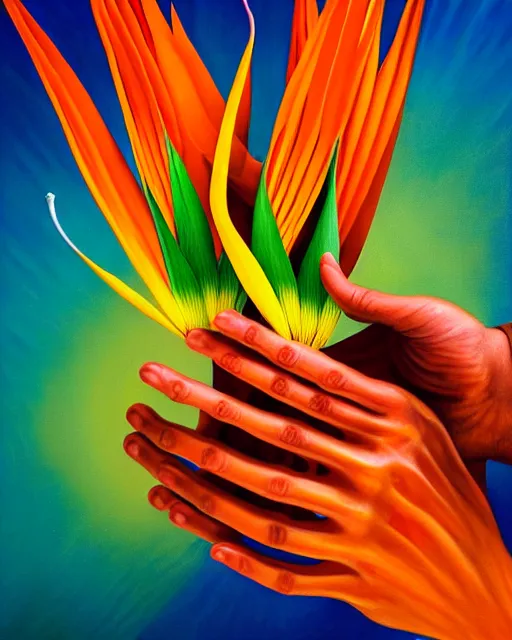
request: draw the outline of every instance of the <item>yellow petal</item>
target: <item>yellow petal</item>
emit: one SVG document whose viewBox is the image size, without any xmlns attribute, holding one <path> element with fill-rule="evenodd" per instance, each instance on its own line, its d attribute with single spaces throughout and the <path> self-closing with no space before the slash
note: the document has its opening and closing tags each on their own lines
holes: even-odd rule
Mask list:
<svg viewBox="0 0 512 640">
<path fill-rule="evenodd" d="M 246 0 L 243 0 L 250 22 L 250 37 L 242 58 L 228 99 L 216 149 L 211 180 L 210 201 L 212 214 L 225 250 L 243 287 L 260 312 L 279 334 L 290 339 L 290 330 L 283 311 L 276 295 L 261 267 L 231 221 L 228 209 L 227 196 L 228 175 L 231 150 L 237 116 L 251 62 L 255 33 L 253 17 Z"/>
<path fill-rule="evenodd" d="M 61 236 L 72 250 L 105 282 L 118 294 L 140 311 L 153 320 L 179 337 L 184 337 L 183 333 L 163 314 L 155 307 L 139 294 L 128 286 L 118 278 L 105 270 L 95 263 L 76 247 L 64 231 L 57 217 L 54 203 L 55 197 L 53 194 L 49 193 L 46 198 L 52 219 Z"/>
</svg>

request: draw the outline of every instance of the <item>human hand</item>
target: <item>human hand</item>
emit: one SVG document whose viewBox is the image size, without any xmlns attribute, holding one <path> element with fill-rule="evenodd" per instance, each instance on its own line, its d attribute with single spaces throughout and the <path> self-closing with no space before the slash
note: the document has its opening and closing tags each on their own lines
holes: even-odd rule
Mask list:
<svg viewBox="0 0 512 640">
<path fill-rule="evenodd" d="M 512 621 L 512 567 L 488 504 L 461 461 L 444 427 L 422 403 L 392 384 L 370 378 L 307 347 L 286 340 L 234 312 L 225 312 L 215 321 L 220 331 L 243 347 L 206 331 L 194 331 L 187 337 L 188 344 L 250 384 L 307 415 L 301 420 L 263 411 L 156 364 L 145 365 L 140 373 L 143 380 L 175 401 L 191 405 L 266 442 L 323 465 L 328 475 L 320 477 L 309 470 L 295 471 L 281 465 L 258 462 L 216 441 L 164 420 L 140 404 L 129 410 L 128 420 L 140 432 L 126 437 L 125 450 L 163 484 L 150 491 L 150 499 L 157 508 L 170 511 L 171 521 L 214 543 L 211 556 L 254 580 L 284 593 L 327 596 L 347 601 L 378 623 L 444 639 L 504 639 Z M 240 534 L 276 548 L 322 561 L 315 566 L 299 566 L 271 560 L 242 546 Z M 228 483 L 227 489 L 217 487 L 184 467 L 173 455 L 184 457 Z M 231 494 L 228 486 L 239 486 L 266 499 L 267 506 L 255 506 Z M 312 514 L 310 519 L 293 520 L 271 506 L 278 504 L 292 505 Z M 258 359 L 253 350 L 282 369 Z M 306 421 L 316 420 L 320 428 L 313 429 Z M 313 517 L 313 512 L 327 516 L 322 521 Z"/>
<path fill-rule="evenodd" d="M 396 383 L 410 390 L 433 410 L 450 433 L 461 456 L 467 462 L 490 459 L 512 462 L 512 357 L 507 337 L 498 329 L 489 329 L 468 313 L 448 302 L 433 298 L 396 296 L 366 289 L 349 282 L 332 256 L 326 253 L 321 262 L 321 274 L 324 286 L 341 309 L 351 318 L 371 325 L 359 333 L 325 350 L 328 355 L 364 373 L 380 379 Z"/>
</svg>

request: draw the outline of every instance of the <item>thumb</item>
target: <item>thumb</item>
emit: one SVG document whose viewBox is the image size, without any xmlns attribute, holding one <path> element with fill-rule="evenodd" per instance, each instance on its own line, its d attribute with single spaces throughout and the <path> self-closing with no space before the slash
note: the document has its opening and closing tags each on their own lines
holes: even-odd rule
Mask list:
<svg viewBox="0 0 512 640">
<path fill-rule="evenodd" d="M 401 332 L 412 330 L 425 322 L 425 308 L 426 299 L 419 297 L 410 297 L 388 294 L 358 286 L 350 282 L 343 273 L 336 260 L 329 252 L 322 256 L 320 264 L 320 272 L 323 283 L 328 293 L 347 316 L 359 322 L 383 324 Z"/>
</svg>

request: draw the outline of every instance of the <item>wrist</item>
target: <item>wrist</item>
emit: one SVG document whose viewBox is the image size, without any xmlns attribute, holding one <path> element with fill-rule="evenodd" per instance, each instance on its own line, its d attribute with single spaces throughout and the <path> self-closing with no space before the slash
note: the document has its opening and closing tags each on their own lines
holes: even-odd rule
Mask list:
<svg viewBox="0 0 512 640">
<path fill-rule="evenodd" d="M 495 410 L 492 412 L 494 424 L 490 424 L 489 428 L 493 430 L 496 450 L 492 458 L 508 463 L 512 463 L 512 350 L 510 340 L 506 332 L 498 328 L 494 328 L 486 330 L 486 346 L 488 353 L 488 360 L 490 364 L 490 393 Z"/>
</svg>

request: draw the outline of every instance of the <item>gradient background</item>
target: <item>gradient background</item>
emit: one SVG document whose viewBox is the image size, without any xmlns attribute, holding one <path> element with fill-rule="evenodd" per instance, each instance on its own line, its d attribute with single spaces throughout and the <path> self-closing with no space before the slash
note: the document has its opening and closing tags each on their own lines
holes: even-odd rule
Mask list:
<svg viewBox="0 0 512 640">
<path fill-rule="evenodd" d="M 124 455 L 121 444 L 128 429 L 124 410 L 135 401 L 146 401 L 172 419 L 193 426 L 195 412 L 166 402 L 138 381 L 137 369 L 145 360 L 161 360 L 189 375 L 209 380 L 210 364 L 119 299 L 64 245 L 48 217 L 44 196 L 49 190 L 57 194 L 57 210 L 68 233 L 87 254 L 122 277 L 136 282 L 126 260 L 81 179 L 52 108 L 28 56 L 4 10 L 0 9 L 0 80 L 1 330 L 1 579 L 1 637 L 9 640 L 107 638 L 246 640 L 349 638 L 400 638 L 408 635 L 376 626 L 346 605 L 331 600 L 287 598 L 267 591 L 208 559 L 208 546 L 174 527 L 147 505 L 145 494 L 152 484 L 150 477 Z M 510 0 L 429 0 L 402 131 L 374 227 L 353 279 L 361 283 L 397 293 L 421 293 L 444 297 L 468 309 L 489 325 L 512 319 L 512 248 L 511 198 L 512 100 L 510 88 L 512 13 Z M 81 78 L 126 154 L 131 158 L 123 121 L 87 0 L 26 0 L 26 4 Z M 293 0 L 251 0 L 257 27 L 251 148 L 258 157 L 264 157 L 283 86 Z M 240 0 L 176 0 L 176 9 L 224 95 L 228 89 L 249 30 Z M 511 470 L 499 465 L 489 465 L 491 499 L 509 549 L 512 545 Z M 404 0 L 388 0 L 384 40 L 388 45 Z M 338 338 L 354 331 L 354 325 L 341 323 Z"/>
</svg>

